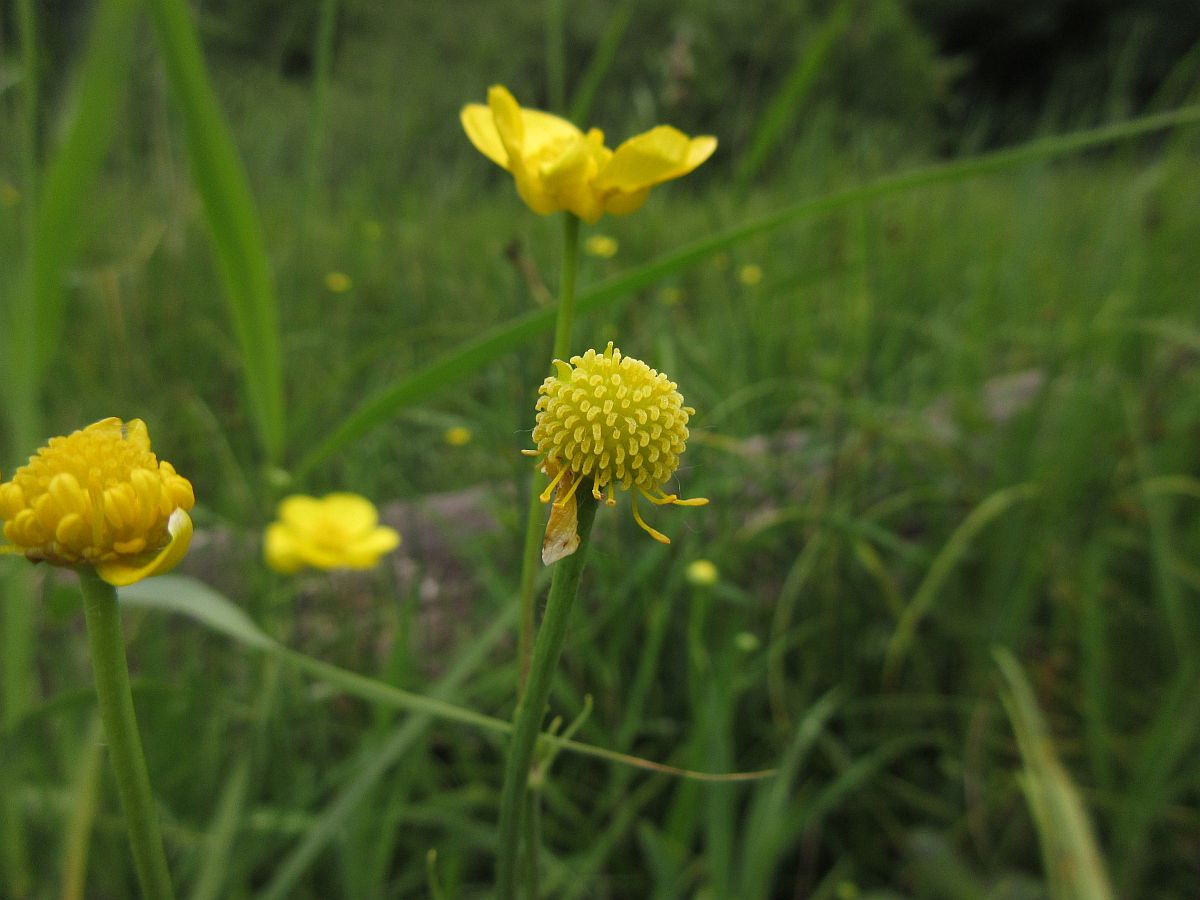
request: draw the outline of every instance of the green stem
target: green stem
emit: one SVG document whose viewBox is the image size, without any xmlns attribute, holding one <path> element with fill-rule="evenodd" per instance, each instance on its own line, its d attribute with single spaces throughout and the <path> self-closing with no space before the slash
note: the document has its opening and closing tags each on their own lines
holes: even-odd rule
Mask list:
<svg viewBox="0 0 1200 900">
<path fill-rule="evenodd" d="M 103 581 L 91 569 L 81 569 L 80 575 L 89 645 L 99 706 L 111 762 L 127 824 L 132 852 L 143 895 L 150 900 L 170 900 L 174 897 L 133 704 L 119 610 L 115 588 Z"/>
<path fill-rule="evenodd" d="M 572 213 L 564 213 L 562 269 L 560 279 L 559 303 L 553 347 L 553 358 L 567 360 L 569 356 L 576 304 L 576 281 L 578 266 L 578 238 L 580 227 L 580 220 Z"/>
<path fill-rule="evenodd" d="M 527 513 L 527 524 L 521 560 L 518 649 L 519 673 L 519 691 L 523 689 L 528 676 L 535 627 L 534 614 L 535 584 L 542 530 L 542 504 L 539 498 L 542 488 L 535 477 L 531 482 L 531 490 Z M 565 213 L 563 220 L 563 257 L 552 359 L 569 359 L 572 332 L 576 306 L 576 280 L 578 265 L 578 240 L 580 220 L 572 213 Z"/>
<path fill-rule="evenodd" d="M 514 900 L 521 813 L 534 749 L 541 726 L 553 676 L 561 653 L 572 606 L 576 596 L 586 559 L 597 504 L 587 492 L 580 492 L 577 502 L 579 546 L 575 553 L 556 563 L 546 608 L 534 648 L 529 678 L 514 715 L 514 728 L 506 763 L 500 808 L 496 895 L 501 900 Z"/>
</svg>

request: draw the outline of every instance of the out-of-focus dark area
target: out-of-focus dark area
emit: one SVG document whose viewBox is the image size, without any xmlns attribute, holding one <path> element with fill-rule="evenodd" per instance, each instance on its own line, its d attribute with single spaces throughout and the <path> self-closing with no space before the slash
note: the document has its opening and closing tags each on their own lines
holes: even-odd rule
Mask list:
<svg viewBox="0 0 1200 900">
<path fill-rule="evenodd" d="M 838 41 L 820 78 L 818 94 L 845 112 L 851 122 L 862 116 L 929 122 L 953 148 L 965 132 L 986 145 L 1014 140 L 1042 128 L 1177 103 L 1200 62 L 1200 4 L 1186 0 L 875 0 L 850 6 L 854 21 Z M 667 2 L 566 4 L 565 82 L 577 85 L 615 19 L 626 23 L 606 78 L 634 90 L 608 93 L 597 100 L 596 117 L 612 124 L 655 110 L 693 127 L 736 139 L 750 128 L 746 113 L 771 97 L 837 3 L 788 0 L 718 1 L 681 7 Z M 337 6 L 337 68 L 370 68 L 376 55 L 397 72 L 426 58 L 454 68 L 454 79 L 439 79 L 455 90 L 499 80 L 540 86 L 526 101 L 546 108 L 544 4 L 520 4 L 505 10 L 503 31 L 497 31 L 491 3 L 469 0 L 450 15 L 417 5 L 399 7 L 352 0 Z M 223 68 L 267 71 L 302 82 L 312 78 L 320 0 L 212 0 L 196 7 L 209 55 Z M 79 0 L 50 0 L 40 5 L 47 59 L 68 58 L 81 40 L 91 4 Z M 63 70 L 46 67 L 40 76 L 53 85 Z M 11 4 L 3 19 L 3 33 L 12 33 Z M 397 102 L 404 96 L 406 84 L 394 83 Z"/>
</svg>

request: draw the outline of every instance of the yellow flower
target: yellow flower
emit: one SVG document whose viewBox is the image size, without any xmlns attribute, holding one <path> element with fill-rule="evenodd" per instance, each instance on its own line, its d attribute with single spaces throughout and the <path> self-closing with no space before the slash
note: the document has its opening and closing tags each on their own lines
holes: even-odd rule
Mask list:
<svg viewBox="0 0 1200 900">
<path fill-rule="evenodd" d="M 378 241 L 382 238 L 383 230 L 380 222 L 372 219 L 364 221 L 361 228 L 362 234 L 365 239 L 373 242 Z"/>
<path fill-rule="evenodd" d="M 762 281 L 763 275 L 763 270 L 758 264 L 746 264 L 740 268 L 738 277 L 742 284 L 748 286 L 753 286 L 757 285 Z"/>
<path fill-rule="evenodd" d="M 521 108 L 507 88 L 498 85 L 489 88 L 487 105 L 469 104 L 462 109 L 460 119 L 469 139 L 479 151 L 513 175 L 521 198 L 534 212 L 544 215 L 565 209 L 592 224 L 604 214 L 625 215 L 640 208 L 654 185 L 686 175 L 704 162 L 716 149 L 717 139 L 708 135 L 691 138 L 671 126 L 659 126 L 625 141 L 614 151 L 605 146 L 603 132 L 594 128 L 584 134 L 571 122 L 542 111 Z"/>
<path fill-rule="evenodd" d="M 659 293 L 659 298 L 662 303 L 668 306 L 674 306 L 679 304 L 682 300 L 684 296 L 683 290 L 676 286 L 668 286 L 661 289 Z"/>
<path fill-rule="evenodd" d="M 330 271 L 325 278 L 325 285 L 330 292 L 337 293 L 344 293 L 350 290 L 352 286 L 352 281 L 348 275 L 339 271 Z"/>
<path fill-rule="evenodd" d="M 688 565 L 685 574 L 687 581 L 691 584 L 698 587 L 709 587 L 715 585 L 719 579 L 719 572 L 714 563 L 707 559 L 697 559 Z"/>
<path fill-rule="evenodd" d="M 584 244 L 584 250 L 588 255 L 605 259 L 609 259 L 615 256 L 619 247 L 618 241 L 613 237 L 606 235 L 592 235 L 587 238 Z"/>
<path fill-rule="evenodd" d="M 265 560 L 270 567 L 282 573 L 293 573 L 306 566 L 322 569 L 367 569 L 373 567 L 381 556 L 395 549 L 400 543 L 400 535 L 392 528 L 379 525 L 377 508 L 364 497 L 349 493 L 333 493 L 321 498 L 299 495 L 288 496 L 278 505 L 278 520 L 267 526 L 264 543 Z"/>
<path fill-rule="evenodd" d="M 443 437 L 446 444 L 455 447 L 459 447 L 464 446 L 470 443 L 473 437 L 472 432 L 467 428 L 463 426 L 454 426 L 445 431 Z"/>
<path fill-rule="evenodd" d="M 193 525 L 187 513 L 194 505 L 193 487 L 166 461 L 159 461 L 152 451 L 147 428 L 143 421 L 108 418 L 66 436 L 54 437 L 6 482 L 0 484 L 0 520 L 4 520 L 3 534 L 10 544 L 0 550 L 61 566 L 93 566 L 101 579 L 119 587 L 171 570 L 184 556 L 190 543 Z"/>
<path fill-rule="evenodd" d="M 13 185 L 7 181 L 0 181 L 0 205 L 9 208 L 17 206 L 21 200 L 21 192 Z"/>
<path fill-rule="evenodd" d="M 675 383 L 640 360 L 623 356 L 610 342 L 602 355 L 592 349 L 568 362 L 553 361 L 558 373 L 547 378 L 540 388 L 533 439 L 538 449 L 524 452 L 540 457 L 541 468 L 553 479 L 540 499 L 547 503 L 557 488 L 556 510 L 568 507 L 581 483 L 590 478 L 592 496 L 598 500 L 607 487 L 607 504 L 614 505 L 614 485 L 630 493 L 635 521 L 655 539 L 666 544 L 670 539 L 645 523 L 638 510 L 638 494 L 656 504 L 702 505 L 708 502 L 705 498 L 686 500 L 664 492 L 662 486 L 675 472 L 689 436 L 687 422 L 695 410 L 685 406 Z"/>
</svg>

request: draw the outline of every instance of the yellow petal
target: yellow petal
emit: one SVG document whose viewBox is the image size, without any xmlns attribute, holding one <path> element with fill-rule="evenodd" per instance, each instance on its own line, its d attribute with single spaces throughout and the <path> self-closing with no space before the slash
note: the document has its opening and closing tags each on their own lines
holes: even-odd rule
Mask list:
<svg viewBox="0 0 1200 900">
<path fill-rule="evenodd" d="M 601 190 L 616 190 L 631 193 L 689 173 L 705 161 L 715 150 L 717 143 L 716 138 L 708 136 L 691 138 L 673 127 L 663 125 L 629 139 L 619 146 L 608 164 L 595 180 L 595 187 Z"/>
<path fill-rule="evenodd" d="M 530 109 L 522 109 L 521 114 L 524 136 L 524 152 L 527 157 L 535 157 L 547 149 L 560 144 L 568 146 L 584 138 L 583 133 L 570 121 L 546 112 Z M 600 142 L 604 138 L 600 133 Z"/>
<path fill-rule="evenodd" d="M 614 215 L 626 215 L 636 211 L 643 205 L 649 194 L 651 188 L 647 187 L 640 190 L 628 193 L 619 191 L 608 195 L 605 201 L 605 211 Z"/>
<path fill-rule="evenodd" d="M 185 510 L 177 509 L 171 514 L 168 524 L 169 542 L 148 560 L 144 554 L 133 557 L 97 564 L 96 571 L 101 579 L 117 587 L 129 585 L 148 577 L 166 573 L 176 566 L 187 553 L 193 531 L 192 521 Z"/>
<path fill-rule="evenodd" d="M 507 168 L 515 172 L 517 168 L 523 166 L 525 133 L 521 109 L 510 92 L 502 86 L 496 85 L 488 89 L 488 106 L 492 114 L 495 128 L 499 139 L 508 159 Z"/>
<path fill-rule="evenodd" d="M 377 564 L 381 556 L 394 550 L 401 542 L 401 538 L 398 532 L 389 527 L 381 526 L 373 531 L 366 537 L 346 549 L 343 565 L 352 568 L 370 568 Z"/>
<path fill-rule="evenodd" d="M 297 571 L 302 567 L 303 563 L 299 556 L 293 533 L 283 524 L 277 522 L 268 525 L 264 538 L 264 558 L 268 566 L 278 572 L 285 574 L 290 574 Z"/>
<path fill-rule="evenodd" d="M 307 531 L 315 522 L 319 521 L 322 515 L 322 503 L 316 498 L 305 495 L 292 495 L 283 499 L 279 504 L 277 510 L 278 518 L 290 528 L 301 531 Z"/>
<path fill-rule="evenodd" d="M 360 495 L 349 493 L 332 493 L 323 498 L 323 513 L 327 522 L 337 525 L 348 535 L 369 533 L 378 523 L 378 513 L 376 507 L 368 500 Z"/>
<path fill-rule="evenodd" d="M 463 108 L 460 114 L 460 120 L 469 139 L 478 150 L 502 168 L 508 169 L 508 155 L 500 138 L 491 109 L 487 106 L 480 104 L 469 104 Z"/>
</svg>

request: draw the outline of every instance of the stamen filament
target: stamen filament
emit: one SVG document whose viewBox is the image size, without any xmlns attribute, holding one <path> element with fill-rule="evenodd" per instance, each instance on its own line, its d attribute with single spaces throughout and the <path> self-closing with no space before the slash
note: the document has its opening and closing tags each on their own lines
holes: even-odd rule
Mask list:
<svg viewBox="0 0 1200 900">
<path fill-rule="evenodd" d="M 568 472 L 568 469 L 564 466 L 552 480 L 539 497 L 541 503 L 545 503 L 549 502 L 552 495 L 558 484 Z"/>
<path fill-rule="evenodd" d="M 557 507 L 564 507 L 573 497 L 583 480 L 581 477 L 576 477 L 564 496 L 556 500 L 554 504 Z"/>
<path fill-rule="evenodd" d="M 637 494 L 631 492 L 631 503 L 634 518 L 638 525 L 644 530 L 654 539 L 664 544 L 670 544 L 670 540 L 667 536 L 648 525 L 641 516 L 638 509 L 637 498 Z"/>
</svg>

